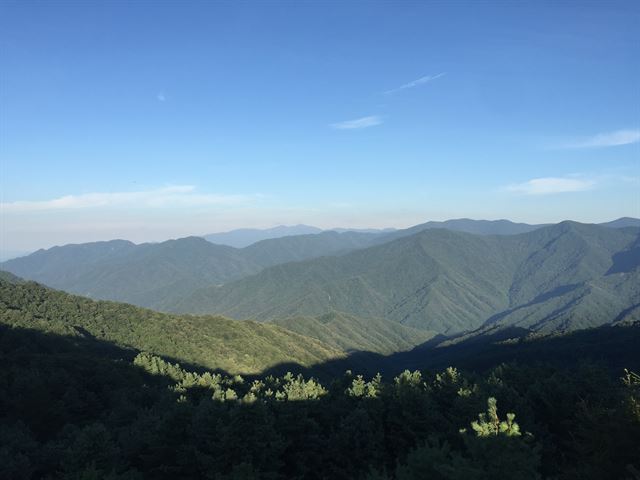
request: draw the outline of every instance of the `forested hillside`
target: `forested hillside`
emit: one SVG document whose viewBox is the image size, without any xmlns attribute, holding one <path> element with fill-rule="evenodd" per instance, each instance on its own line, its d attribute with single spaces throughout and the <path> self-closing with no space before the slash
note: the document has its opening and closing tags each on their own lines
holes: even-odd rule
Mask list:
<svg viewBox="0 0 640 480">
<path fill-rule="evenodd" d="M 280 264 L 326 256 L 339 255 L 372 245 L 379 236 L 378 234 L 346 231 L 341 233 L 329 231 L 316 234 L 292 236 L 258 242 L 241 250 L 243 256 L 264 268 Z"/>
<path fill-rule="evenodd" d="M 449 334 L 479 328 L 485 325 L 518 325 L 543 331 L 567 330 L 605 324 L 628 317 L 637 318 L 639 304 L 637 243 L 639 232 L 636 228 L 614 229 L 568 221 L 520 235 L 504 236 L 479 236 L 439 229 L 428 230 L 378 246 L 360 250 L 341 256 L 275 266 L 250 277 L 218 287 L 208 287 L 177 303 L 175 311 L 218 312 L 236 318 L 270 319 L 299 315 L 316 316 L 332 309 L 367 318 L 376 317 L 393 320 L 408 326 Z"/>
<path fill-rule="evenodd" d="M 15 479 L 45 478 L 184 479 L 320 479 L 324 478 L 365 479 L 558 479 L 565 480 L 634 478 L 640 469 L 640 376 L 623 370 L 613 373 L 592 364 L 569 369 L 553 364 L 500 365 L 480 374 L 468 374 L 451 367 L 432 373 L 408 370 L 394 377 L 365 377 L 349 372 L 328 383 L 290 374 L 249 380 L 200 370 L 196 372 L 148 353 L 134 354 L 98 339 L 41 332 L 0 325 L 0 459 L 0 477 Z"/>
<path fill-rule="evenodd" d="M 262 241 L 243 249 L 213 244 L 198 237 L 190 237 L 153 244 L 149 243 L 137 245 L 121 240 L 55 247 L 3 263 L 1 267 L 23 278 L 36 281 L 52 287 L 96 299 L 114 300 L 162 310 L 168 309 L 190 294 L 205 286 L 221 284 L 256 273 L 266 267 L 281 263 L 343 253 L 369 245 L 376 235 L 356 232 L 325 232 L 317 235 L 302 235 Z"/>
<path fill-rule="evenodd" d="M 640 480 L 640 0 L 535 1 L 251 0 L 0 0 L 0 480 Z"/>
<path fill-rule="evenodd" d="M 314 339 L 302 336 L 274 325 L 249 321 L 241 322 L 217 316 L 204 317 L 169 315 L 114 302 L 94 301 L 45 288 L 32 282 L 16 284 L 0 279 L 0 323 L 8 327 L 29 329 L 41 332 L 72 336 L 81 339 L 91 339 L 110 342 L 117 346 L 137 351 L 142 350 L 210 369 L 219 369 L 232 373 L 256 373 L 283 363 L 293 363 L 308 366 L 344 356 L 343 352 Z"/>
<path fill-rule="evenodd" d="M 336 312 L 314 318 L 290 318 L 276 322 L 306 336 L 270 324 L 220 318 L 168 315 L 123 304 L 88 300 L 2 274 L 0 290 L 0 479 L 60 478 L 169 479 L 177 478 L 256 479 L 260 478 L 289 479 L 357 478 L 364 479 L 572 479 L 633 478 L 640 467 L 640 378 L 633 372 L 640 370 L 640 323 L 622 320 L 613 325 L 564 335 L 541 336 L 523 328 L 499 329 L 446 339 L 384 320 L 359 318 Z"/>
<path fill-rule="evenodd" d="M 40 282 L 51 287 L 97 299 L 117 300 L 142 306 L 151 306 L 177 300 L 203 285 L 217 284 L 259 271 L 260 267 L 237 253 L 236 249 L 226 246 L 214 245 L 198 237 L 189 237 L 156 244 L 144 244 L 138 245 L 118 240 L 76 245 L 69 245 L 36 252 L 28 256 L 6 262 L 1 267 L 23 278 Z"/>
<path fill-rule="evenodd" d="M 317 339 L 328 345 L 348 352 L 359 351 L 387 354 L 410 349 L 435 337 L 435 333 L 411 328 L 395 322 L 376 318 L 361 318 L 339 312 L 332 312 L 316 317 L 290 317 L 272 320 L 273 323 L 305 336 Z"/>
<path fill-rule="evenodd" d="M 6 271 L 0 270 L 0 280 L 3 280 L 10 283 L 19 283 L 24 281 L 19 277 L 11 273 Z"/>
</svg>

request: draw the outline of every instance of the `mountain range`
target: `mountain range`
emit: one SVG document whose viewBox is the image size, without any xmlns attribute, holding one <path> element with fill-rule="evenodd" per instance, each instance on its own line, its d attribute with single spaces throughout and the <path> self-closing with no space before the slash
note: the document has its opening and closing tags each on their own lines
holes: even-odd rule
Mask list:
<svg viewBox="0 0 640 480">
<path fill-rule="evenodd" d="M 342 233 L 351 232 L 376 234 L 381 233 L 389 233 L 397 230 L 393 228 L 377 229 L 355 229 L 343 228 L 321 229 L 317 227 L 301 224 L 298 225 L 288 226 L 282 225 L 266 229 L 252 229 L 246 228 L 233 230 L 226 232 L 215 233 L 204 235 L 203 238 L 212 243 L 231 246 L 237 248 L 243 248 L 264 240 L 275 239 L 293 236 L 316 234 L 327 232 L 333 232 Z"/>
<path fill-rule="evenodd" d="M 1 268 L 23 278 L 37 281 L 50 287 L 96 299 L 113 300 L 175 313 L 223 314 L 232 318 L 279 322 L 291 330 L 310 335 L 343 349 L 362 349 L 353 331 L 366 329 L 363 323 L 349 333 L 347 342 L 335 333 L 344 329 L 340 324 L 348 319 L 349 329 L 365 318 L 371 329 L 393 336 L 388 322 L 410 328 L 428 334 L 452 335 L 485 328 L 516 325 L 536 331 L 561 331 L 598 325 L 638 315 L 639 220 L 626 218 L 598 226 L 568 222 L 544 226 L 513 223 L 505 220 L 481 221 L 464 219 L 425 223 L 405 230 L 364 232 L 350 231 L 328 231 L 263 240 L 242 248 L 214 244 L 198 236 L 138 245 L 122 240 L 55 247 L 2 263 Z M 382 351 L 388 347 L 369 337 L 366 347 Z M 323 331 L 326 324 L 334 324 L 335 339 Z M 383 319 L 386 330 L 380 330 L 373 319 Z M 392 348 L 408 347 L 395 337 Z M 327 314 L 338 315 L 329 322 Z M 303 316 L 305 321 L 291 320 Z"/>
<path fill-rule="evenodd" d="M 322 255 L 329 255 L 370 245 L 373 234 L 350 232 L 323 232 L 315 235 L 304 235 L 263 241 L 241 249 L 211 243 L 199 237 L 190 237 L 158 243 L 135 244 L 124 240 L 67 245 L 39 251 L 27 256 L 4 262 L 0 267 L 26 279 L 37 281 L 51 287 L 82 295 L 90 298 L 119 301 L 162 310 L 173 305 L 185 296 L 207 285 L 221 284 L 256 273 L 266 267 L 285 262 L 303 260 Z"/>
<path fill-rule="evenodd" d="M 446 334 L 453 334 L 490 325 L 517 325 L 536 330 L 552 331 L 589 327 L 640 314 L 638 237 L 640 229 L 633 227 L 614 229 L 571 222 L 564 222 L 519 235 L 499 236 L 482 236 L 440 229 L 429 229 L 378 245 L 335 256 L 279 265 L 265 269 L 259 273 L 222 286 L 211 286 L 196 292 L 176 305 L 173 310 L 184 312 L 216 312 L 235 318 L 252 318 L 262 320 L 300 315 L 318 315 L 332 309 L 367 318 L 378 317 L 393 320 L 405 325 Z"/>
<path fill-rule="evenodd" d="M 1 478 L 205 478 L 213 471 L 217 478 L 508 478 L 623 478 L 636 471 L 640 433 L 640 365 L 640 227 L 625 219 L 604 226 L 569 222 L 537 227 L 499 222 L 454 221 L 389 232 L 328 231 L 263 240 L 240 249 L 195 237 L 137 245 L 123 240 L 57 247 L 1 264 L 10 271 L 0 270 L 0 386 Z M 163 312 L 88 296 L 151 305 Z"/>
<path fill-rule="evenodd" d="M 263 240 L 291 236 L 320 233 L 324 231 L 332 231 L 340 233 L 351 232 L 382 234 L 394 233 L 397 229 L 392 228 L 374 229 L 363 229 L 333 228 L 324 230 L 313 226 L 300 224 L 291 226 L 282 225 L 266 229 L 238 229 L 230 231 L 205 235 L 202 237 L 213 243 L 241 248 Z M 443 228 L 451 230 L 484 235 L 508 235 L 528 232 L 549 224 L 534 224 L 518 223 L 503 219 L 499 220 L 476 220 L 464 218 L 442 221 L 431 221 L 406 229 L 402 229 L 400 235 L 404 235 L 431 228 Z M 640 226 L 640 219 L 623 217 L 613 221 L 599 224 L 613 228 L 618 228 L 634 226 Z"/>
</svg>

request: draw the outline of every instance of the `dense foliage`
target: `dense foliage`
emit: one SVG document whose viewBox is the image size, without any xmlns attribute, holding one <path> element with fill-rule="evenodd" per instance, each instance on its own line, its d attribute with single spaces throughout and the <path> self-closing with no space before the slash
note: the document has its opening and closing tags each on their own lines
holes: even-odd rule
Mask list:
<svg viewBox="0 0 640 480">
<path fill-rule="evenodd" d="M 30 330 L 2 327 L 0 331 L 0 477 L 15 479 L 42 478 L 87 479 L 260 478 L 479 479 L 542 478 L 575 479 L 632 478 L 640 465 L 640 379 L 632 372 L 621 372 L 622 380 L 593 365 L 567 370 L 549 366 L 500 365 L 482 375 L 464 374 L 452 367 L 436 373 L 407 371 L 393 378 L 365 378 L 349 372 L 328 383 L 291 374 L 250 379 L 204 371 L 194 372 L 145 352 L 131 358 L 130 352 L 96 340 L 39 333 Z"/>
<path fill-rule="evenodd" d="M 317 317 L 290 317 L 272 320 L 272 323 L 305 336 L 317 339 L 330 346 L 347 352 L 356 351 L 374 352 L 385 354 L 408 350 L 433 338 L 435 333 L 408 327 L 396 322 L 375 318 L 363 318 L 338 312 L 331 312 Z"/>
<path fill-rule="evenodd" d="M 220 369 L 230 372 L 256 373 L 283 363 L 293 363 L 308 366 L 344 356 L 343 352 L 328 346 L 312 338 L 308 338 L 274 325 L 249 321 L 241 322 L 217 316 L 196 317 L 164 314 L 120 303 L 95 301 L 46 288 L 32 282 L 14 283 L 0 279 L 0 324 L 74 336 L 80 338 L 94 338 L 112 342 L 118 346 L 147 351 L 212 369 Z"/>
<path fill-rule="evenodd" d="M 613 325 L 549 337 L 521 328 L 502 328 L 498 323 L 446 341 L 389 321 L 361 318 L 336 312 L 314 318 L 291 318 L 278 321 L 283 326 L 211 316 L 167 315 L 123 304 L 91 301 L 0 273 L 0 478 L 21 479 L 334 479 L 556 479 L 640 479 L 640 375 L 640 324 L 633 322 L 638 306 L 628 307 L 626 315 L 608 319 Z M 606 281 L 617 282 L 620 298 L 638 269 L 607 275 Z M 633 244 L 621 264 L 637 261 Z M 343 352 L 352 348 L 381 352 Z M 406 351 L 417 339 L 425 344 Z"/>
</svg>

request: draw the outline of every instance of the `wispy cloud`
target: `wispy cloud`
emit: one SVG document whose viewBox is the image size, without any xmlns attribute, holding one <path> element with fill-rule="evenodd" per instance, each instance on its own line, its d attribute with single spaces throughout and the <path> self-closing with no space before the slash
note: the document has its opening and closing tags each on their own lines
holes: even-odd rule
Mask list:
<svg viewBox="0 0 640 480">
<path fill-rule="evenodd" d="M 198 193 L 195 186 L 187 185 L 172 186 L 150 190 L 127 192 L 110 192 L 88 193 L 76 195 L 68 195 L 48 200 L 32 201 L 19 201 L 0 203 L 0 211 L 7 213 L 18 213 L 36 211 L 71 210 L 110 207 L 128 208 L 135 207 L 160 208 L 209 206 L 218 205 L 234 205 L 248 202 L 254 198 L 253 196 L 241 195 L 230 195 L 207 193 Z"/>
<path fill-rule="evenodd" d="M 413 88 L 425 84 L 442 77 L 447 73 L 442 72 L 435 75 L 427 75 L 402 85 L 399 87 L 389 90 L 385 91 L 384 94 L 391 94 L 396 93 L 403 90 Z"/>
<path fill-rule="evenodd" d="M 368 116 L 352 120 L 344 121 L 331 124 L 330 125 L 331 128 L 344 130 L 355 129 L 361 129 L 370 127 L 382 124 L 383 122 L 382 118 L 376 114 L 372 116 Z"/>
<path fill-rule="evenodd" d="M 562 144 L 560 148 L 574 149 L 585 148 L 591 148 L 610 147 L 631 144 L 640 142 L 640 129 L 625 129 L 617 131 L 597 134 L 593 136 Z"/>
<path fill-rule="evenodd" d="M 167 101 L 166 100 L 166 96 L 163 92 L 159 92 L 156 97 L 158 101 L 163 102 Z"/>
<path fill-rule="evenodd" d="M 574 192 L 578 192 L 588 190 L 594 187 L 597 182 L 593 179 L 570 177 L 544 177 L 532 179 L 522 183 L 514 184 L 507 186 L 506 189 L 511 192 L 524 195 L 545 195 Z"/>
</svg>

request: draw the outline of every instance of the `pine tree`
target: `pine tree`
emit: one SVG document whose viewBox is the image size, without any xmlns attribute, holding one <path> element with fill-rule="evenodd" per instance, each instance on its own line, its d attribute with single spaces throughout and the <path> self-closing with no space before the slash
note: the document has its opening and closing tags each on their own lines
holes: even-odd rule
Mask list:
<svg viewBox="0 0 640 480">
<path fill-rule="evenodd" d="M 471 422 L 471 426 L 478 437 L 483 437 L 503 435 L 508 436 L 521 436 L 519 425 L 514 420 L 516 415 L 512 413 L 507 413 L 507 417 L 506 421 L 499 418 L 497 412 L 497 400 L 491 396 L 488 400 L 488 405 L 487 412 L 479 414 L 479 420 Z"/>
</svg>

